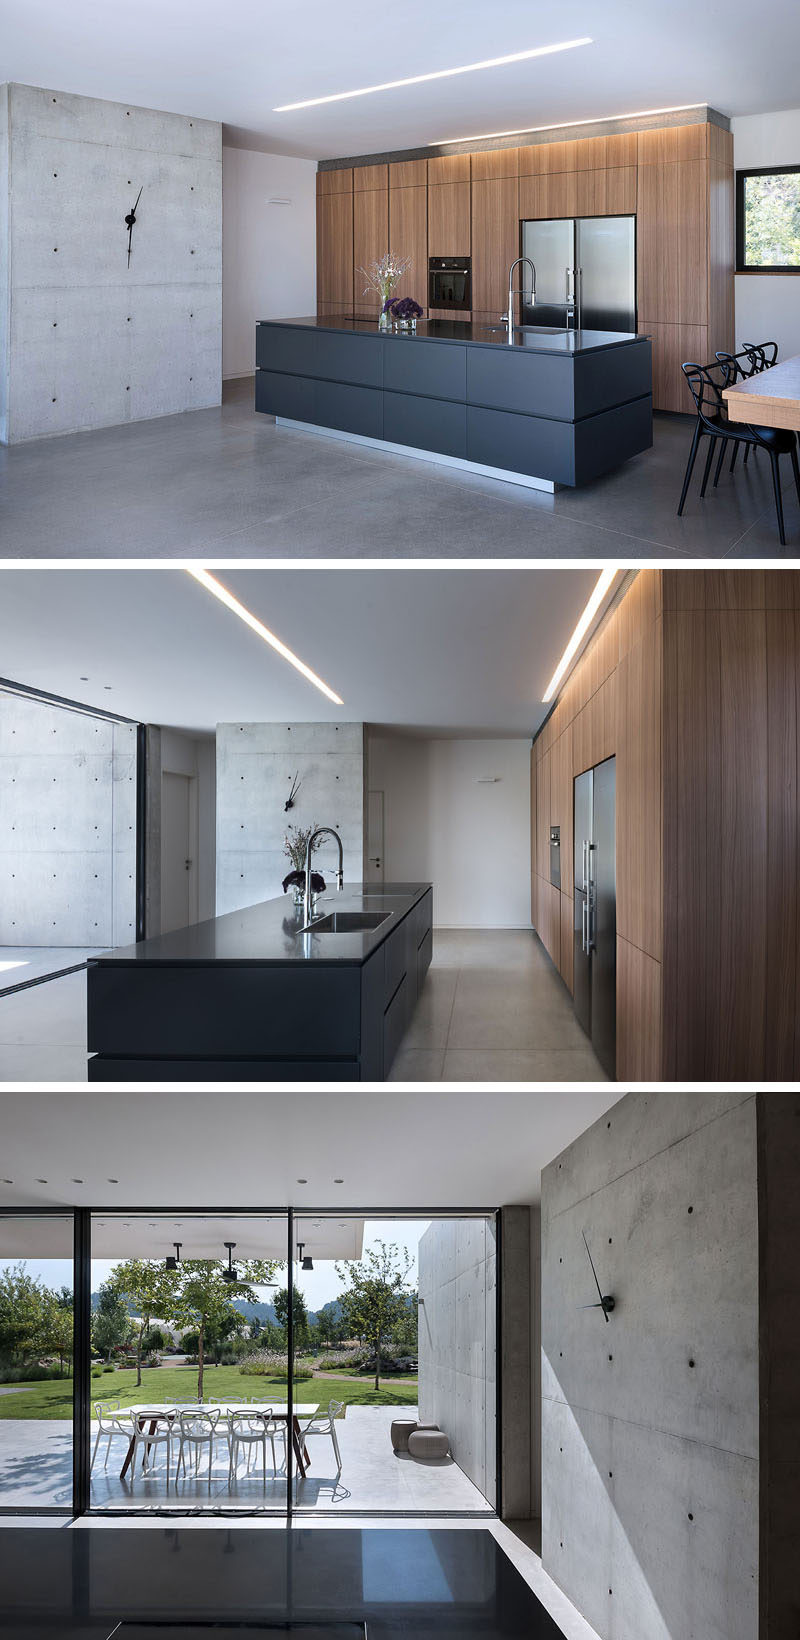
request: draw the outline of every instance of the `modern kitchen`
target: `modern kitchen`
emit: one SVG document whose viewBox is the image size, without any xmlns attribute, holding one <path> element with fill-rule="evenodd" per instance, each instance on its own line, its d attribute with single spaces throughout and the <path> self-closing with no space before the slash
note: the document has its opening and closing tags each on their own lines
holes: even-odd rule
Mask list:
<svg viewBox="0 0 800 1640">
<path fill-rule="evenodd" d="M 202 569 L 17 571 L 9 579 L 0 628 L 9 675 L 0 690 L 3 908 L 0 930 L 0 1079 L 83 1083 L 236 1081 L 274 1083 L 703 1081 L 795 1078 L 799 903 L 795 829 L 799 579 L 793 570 L 457 569 Z"/>
</svg>

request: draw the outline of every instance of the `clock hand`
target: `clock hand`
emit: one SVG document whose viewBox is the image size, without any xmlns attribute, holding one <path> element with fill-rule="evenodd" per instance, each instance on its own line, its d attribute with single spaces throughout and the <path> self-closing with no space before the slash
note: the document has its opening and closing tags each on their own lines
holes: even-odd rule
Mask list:
<svg viewBox="0 0 800 1640">
<path fill-rule="evenodd" d="M 143 185 L 141 186 L 133 209 L 133 215 L 135 219 L 135 213 L 138 207 L 139 201 L 140 201 L 143 189 Z"/>
<path fill-rule="evenodd" d="M 582 1235 L 600 1299 L 600 1306 L 603 1310 L 606 1321 L 608 1324 L 608 1316 L 602 1292 L 593 1262 L 586 1237 L 582 1230 Z M 599 1307 L 597 1306 L 585 1306 L 588 1307 Z"/>
</svg>

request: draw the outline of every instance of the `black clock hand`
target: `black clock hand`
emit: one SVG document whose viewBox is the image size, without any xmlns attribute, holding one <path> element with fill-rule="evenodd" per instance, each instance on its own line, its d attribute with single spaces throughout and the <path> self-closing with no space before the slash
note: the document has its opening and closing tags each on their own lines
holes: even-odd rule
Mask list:
<svg viewBox="0 0 800 1640">
<path fill-rule="evenodd" d="M 136 201 L 134 205 L 132 214 L 135 221 L 135 214 L 142 194 L 143 188 L 143 184 L 140 188 Z"/>
<path fill-rule="evenodd" d="M 585 1235 L 582 1230 L 582 1235 L 600 1299 L 600 1306 L 603 1310 L 606 1322 L 608 1323 L 608 1315 L 606 1311 L 606 1306 L 602 1292 Z M 599 1307 L 597 1306 L 584 1306 L 587 1307 Z"/>
</svg>

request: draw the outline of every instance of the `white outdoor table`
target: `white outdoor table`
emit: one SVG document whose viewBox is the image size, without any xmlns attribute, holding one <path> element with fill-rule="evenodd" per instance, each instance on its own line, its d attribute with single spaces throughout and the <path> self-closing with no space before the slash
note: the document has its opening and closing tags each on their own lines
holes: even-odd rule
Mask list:
<svg viewBox="0 0 800 1640">
<path fill-rule="evenodd" d="M 181 1411 L 198 1413 L 218 1410 L 223 1421 L 227 1422 L 232 1412 L 268 1412 L 278 1422 L 289 1423 L 288 1405 L 284 1403 L 275 1404 L 266 1400 L 262 1403 L 247 1402 L 171 1403 L 142 1403 L 118 1409 L 112 1415 L 114 1420 L 121 1423 L 132 1416 L 142 1430 L 148 1414 L 152 1414 L 151 1432 L 155 1431 L 155 1418 L 174 1411 L 176 1418 Z M 292 1416 L 292 1444 L 299 1473 L 304 1479 L 310 1463 L 307 1449 L 303 1441 L 298 1411 L 296 1407 Z M 133 1459 L 134 1437 L 132 1432 L 128 1450 L 119 1475 L 123 1480 Z M 318 1403 L 308 1403 L 302 1402 L 303 1416 L 313 1417 L 318 1409 Z"/>
</svg>

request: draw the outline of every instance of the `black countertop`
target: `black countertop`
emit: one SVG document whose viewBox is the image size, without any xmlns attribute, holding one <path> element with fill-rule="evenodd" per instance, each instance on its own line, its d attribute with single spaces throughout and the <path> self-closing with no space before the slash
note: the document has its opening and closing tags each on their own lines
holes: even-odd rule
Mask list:
<svg viewBox="0 0 800 1640">
<path fill-rule="evenodd" d="M 498 347 L 559 357 L 572 357 L 611 349 L 632 343 L 646 344 L 650 338 L 633 333 L 587 330 L 567 331 L 533 327 L 517 328 L 510 343 L 505 325 L 489 326 L 467 321 L 441 320 L 419 320 L 416 332 L 400 332 L 379 329 L 377 320 L 332 316 L 297 317 L 256 321 L 258 325 L 340 333 L 377 338 L 400 344 L 425 342 Z"/>
<path fill-rule="evenodd" d="M 387 911 L 387 919 L 376 929 L 344 933 L 301 933 L 302 908 L 296 913 L 291 894 L 229 913 L 89 959 L 87 967 L 233 964 L 257 966 L 311 963 L 316 966 L 365 963 L 430 887 L 430 883 L 384 884 L 381 890 L 360 884 L 346 885 L 342 893 L 328 891 L 318 902 L 318 915 L 339 911 Z"/>
</svg>

